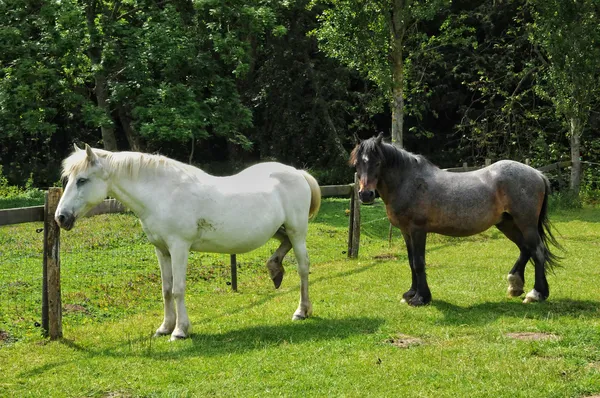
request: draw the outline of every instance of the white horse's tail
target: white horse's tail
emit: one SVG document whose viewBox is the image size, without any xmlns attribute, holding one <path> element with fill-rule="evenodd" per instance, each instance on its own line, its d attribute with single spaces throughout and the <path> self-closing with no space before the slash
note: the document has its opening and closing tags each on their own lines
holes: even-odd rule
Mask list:
<svg viewBox="0 0 600 398">
<path fill-rule="evenodd" d="M 316 179 L 305 170 L 301 170 L 301 171 L 309 186 L 311 190 L 311 202 L 309 210 L 309 219 L 314 218 L 317 214 L 320 208 L 321 202 L 321 192 L 320 187 Z"/>
</svg>

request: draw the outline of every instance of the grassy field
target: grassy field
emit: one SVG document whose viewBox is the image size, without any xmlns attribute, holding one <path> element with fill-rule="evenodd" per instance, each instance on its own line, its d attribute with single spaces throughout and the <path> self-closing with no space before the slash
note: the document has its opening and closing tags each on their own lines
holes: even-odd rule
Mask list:
<svg viewBox="0 0 600 398">
<path fill-rule="evenodd" d="M 506 297 L 506 275 L 518 256 L 518 249 L 496 230 L 468 238 L 454 239 L 433 235 L 428 238 L 427 263 L 433 304 L 422 308 L 412 308 L 400 303 L 402 293 L 410 286 L 410 274 L 403 242 L 396 230 L 391 247 L 387 241 L 388 224 L 381 204 L 364 207 L 360 259 L 348 260 L 346 254 L 348 200 L 326 200 L 317 219 L 311 223 L 308 246 L 312 264 L 310 290 L 315 316 L 303 322 L 290 321 L 297 304 L 299 283 L 292 255 L 285 259 L 287 273 L 280 290 L 274 290 L 263 263 L 277 243 L 239 257 L 239 293 L 230 291 L 228 256 L 196 253 L 189 260 L 187 301 L 193 332 L 190 339 L 171 343 L 167 339 L 150 337 L 162 320 L 159 269 L 152 249 L 133 215 L 99 216 L 81 221 L 73 231 L 61 235 L 64 340 L 50 343 L 40 336 L 39 319 L 41 280 L 41 224 L 33 223 L 0 228 L 0 396 L 71 397 L 343 396 L 352 397 L 585 397 L 600 394 L 600 269 L 597 258 L 600 244 L 600 211 L 592 208 L 550 214 L 565 249 L 563 266 L 548 277 L 552 294 L 547 302 L 530 305 Z M 526 291 L 533 286 L 533 267 L 528 265 Z"/>
</svg>

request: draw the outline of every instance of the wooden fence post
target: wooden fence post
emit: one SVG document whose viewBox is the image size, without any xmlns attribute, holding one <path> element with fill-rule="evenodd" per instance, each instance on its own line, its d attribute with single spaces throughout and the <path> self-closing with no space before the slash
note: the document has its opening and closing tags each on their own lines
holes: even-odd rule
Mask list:
<svg viewBox="0 0 600 398">
<path fill-rule="evenodd" d="M 463 171 L 466 172 L 468 171 L 468 163 L 466 162 L 464 162 L 462 168 L 463 166 Z"/>
<path fill-rule="evenodd" d="M 237 293 L 237 262 L 235 253 L 230 255 L 231 271 L 231 282 L 232 290 Z"/>
<path fill-rule="evenodd" d="M 62 328 L 62 310 L 61 297 L 60 274 L 60 229 L 54 219 L 54 214 L 57 208 L 62 192 L 62 188 L 51 187 L 46 194 L 46 199 L 44 209 L 44 247 L 43 270 L 42 314 L 42 325 L 46 334 L 52 341 L 63 337 Z"/>
<path fill-rule="evenodd" d="M 358 194 L 359 186 L 357 174 L 355 172 L 354 179 L 354 183 L 350 198 L 349 232 L 348 239 L 348 248 L 347 255 L 351 258 L 357 258 L 358 256 L 360 240 L 360 202 L 358 198 Z"/>
<path fill-rule="evenodd" d="M 485 160 L 485 165 L 486 167 L 491 165 L 491 159 L 487 158 Z"/>
</svg>

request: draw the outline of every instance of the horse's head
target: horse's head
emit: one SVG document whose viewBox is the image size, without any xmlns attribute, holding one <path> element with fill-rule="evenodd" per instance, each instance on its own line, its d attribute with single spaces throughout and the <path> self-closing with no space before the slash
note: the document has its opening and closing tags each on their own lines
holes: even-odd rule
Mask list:
<svg viewBox="0 0 600 398">
<path fill-rule="evenodd" d="M 380 133 L 378 136 L 362 141 L 353 150 L 350 157 L 349 164 L 356 168 L 357 173 L 359 180 L 359 199 L 365 204 L 371 204 L 375 199 L 375 192 L 380 174 L 383 161 L 382 143 L 383 133 Z"/>
<path fill-rule="evenodd" d="M 84 215 L 92 208 L 103 200 L 108 195 L 108 173 L 96 153 L 86 144 L 85 150 L 79 149 L 76 145 L 74 152 L 67 158 L 63 162 L 63 178 L 68 178 L 67 183 L 55 213 L 55 219 L 58 225 L 66 230 L 70 230 L 73 226 L 76 219 Z"/>
</svg>

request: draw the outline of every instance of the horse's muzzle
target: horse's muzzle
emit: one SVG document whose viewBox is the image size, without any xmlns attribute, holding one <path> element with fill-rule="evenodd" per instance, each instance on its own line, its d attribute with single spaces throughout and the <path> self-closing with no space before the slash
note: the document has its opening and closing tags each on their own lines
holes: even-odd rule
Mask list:
<svg viewBox="0 0 600 398">
<path fill-rule="evenodd" d="M 75 221 L 75 216 L 71 213 L 63 213 L 55 215 L 55 220 L 58 225 L 62 228 L 68 231 L 72 229 L 74 225 Z"/>
<path fill-rule="evenodd" d="M 361 190 L 363 191 L 359 191 L 359 197 L 360 201 L 364 204 L 372 204 L 374 201 L 376 196 L 374 190 Z"/>
</svg>

